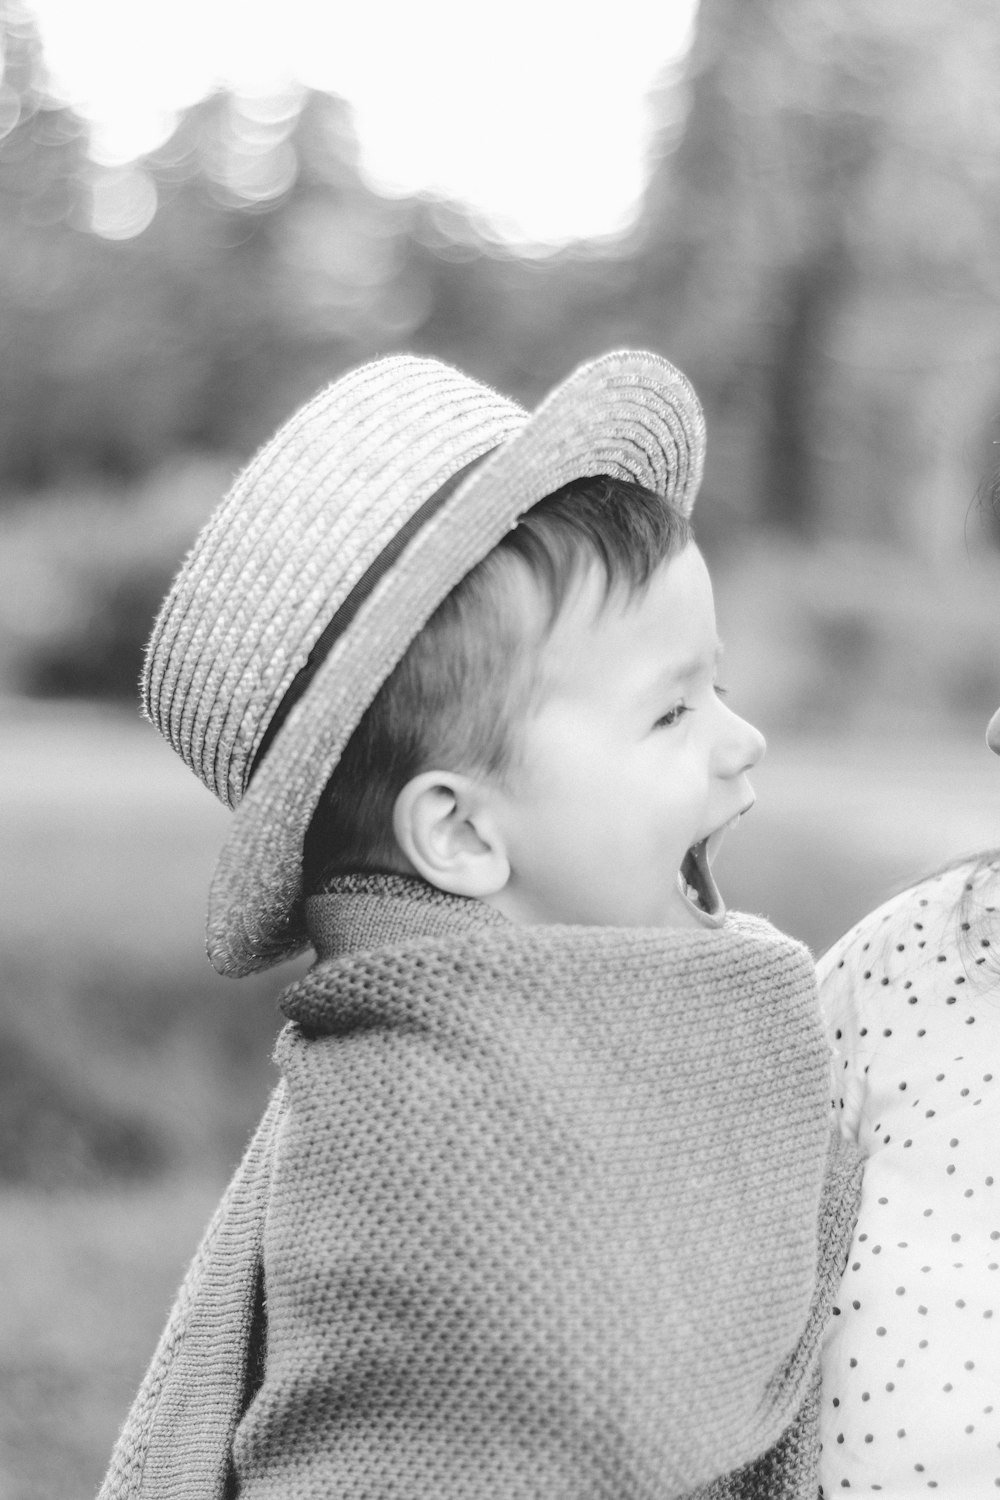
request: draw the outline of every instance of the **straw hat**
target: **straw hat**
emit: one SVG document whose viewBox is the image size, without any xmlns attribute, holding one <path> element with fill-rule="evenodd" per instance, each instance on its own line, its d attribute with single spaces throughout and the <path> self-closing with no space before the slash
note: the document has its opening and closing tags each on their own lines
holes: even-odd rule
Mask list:
<svg viewBox="0 0 1000 1500">
<path fill-rule="evenodd" d="M 306 947 L 301 894 L 302 841 L 320 795 L 360 717 L 419 629 L 462 577 L 497 544 L 525 510 L 572 479 L 599 474 L 634 480 L 690 511 L 701 478 L 705 425 L 696 395 L 683 375 L 658 355 L 623 350 L 586 363 L 554 390 L 532 415 L 486 386 L 435 360 L 400 355 L 378 360 L 337 379 L 291 417 L 240 475 L 195 542 L 160 611 L 149 643 L 142 687 L 145 712 L 197 776 L 236 813 L 210 889 L 208 953 L 218 971 L 238 976 L 270 965 Z"/>
</svg>

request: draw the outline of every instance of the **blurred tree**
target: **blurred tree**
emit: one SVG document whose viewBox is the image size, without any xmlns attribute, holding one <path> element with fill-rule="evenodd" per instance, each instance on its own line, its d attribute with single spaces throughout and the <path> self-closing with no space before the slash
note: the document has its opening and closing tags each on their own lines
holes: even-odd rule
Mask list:
<svg viewBox="0 0 1000 1500">
<path fill-rule="evenodd" d="M 961 518 L 972 497 L 985 454 L 987 421 L 1000 395 L 1000 269 L 994 253 L 1000 198 L 995 162 L 1000 145 L 1000 13 L 991 0 L 930 0 L 918 9 L 902 0 L 871 6 L 859 0 L 702 0 L 686 82 L 690 101 L 686 129 L 656 163 L 645 207 L 634 322 L 660 330 L 659 339 L 691 373 L 705 397 L 713 425 L 708 484 L 733 515 L 758 515 L 807 533 L 851 532 L 898 539 L 930 558 L 961 542 Z"/>
<path fill-rule="evenodd" d="M 244 455 L 299 401 L 350 363 L 404 346 L 428 348 L 464 361 L 491 378 L 524 363 L 501 352 L 512 341 L 506 310 L 518 296 L 522 268 L 516 257 L 489 244 L 464 210 L 446 204 L 380 197 L 363 181 L 348 107 L 341 100 L 300 88 L 280 97 L 250 99 L 218 91 L 186 111 L 169 141 L 142 161 L 114 169 L 89 160 L 83 123 L 47 96 L 38 41 L 28 22 L 7 13 L 8 86 L 17 90 L 17 119 L 0 142 L 0 227 L 5 251 L 0 279 L 0 330 L 16 357 L 6 362 L 0 384 L 0 469 L 6 495 L 97 475 L 131 481 L 185 448 Z M 558 323 L 558 308 L 548 308 L 545 327 Z"/>
<path fill-rule="evenodd" d="M 763 520 L 800 536 L 856 535 L 904 544 L 932 560 L 961 545 L 964 513 L 988 464 L 990 425 L 1000 394 L 1000 268 L 992 251 L 1000 216 L 999 11 L 991 0 L 883 0 L 702 0 L 689 64 L 666 78 L 657 104 L 663 121 L 640 223 L 631 237 L 519 257 L 466 208 L 428 198 L 383 198 L 363 178 L 348 105 L 304 88 L 255 99 L 218 91 L 184 113 L 170 139 L 144 160 L 113 169 L 90 158 L 83 122 L 51 96 L 37 35 L 23 0 L 0 0 L 0 338 L 0 503 L 47 487 L 64 496 L 103 485 L 125 528 L 138 520 L 145 477 L 184 453 L 216 454 L 230 470 L 306 395 L 350 364 L 404 347 L 438 354 L 531 403 L 578 360 L 623 343 L 660 348 L 692 375 L 708 410 L 711 434 L 700 534 L 710 547 Z M 88 618 L 49 643 L 25 681 L 130 692 L 141 629 L 179 552 L 176 532 L 154 528 L 144 549 L 108 544 L 106 568 L 78 567 Z"/>
<path fill-rule="evenodd" d="M 30 485 L 41 481 L 47 472 L 48 425 L 59 407 L 60 311 L 70 293 L 76 247 L 71 221 L 80 201 L 85 145 L 83 122 L 49 96 L 39 39 L 32 18 L 17 0 L 0 3 L 0 340 L 5 352 L 0 365 L 0 467 L 7 482 Z"/>
</svg>

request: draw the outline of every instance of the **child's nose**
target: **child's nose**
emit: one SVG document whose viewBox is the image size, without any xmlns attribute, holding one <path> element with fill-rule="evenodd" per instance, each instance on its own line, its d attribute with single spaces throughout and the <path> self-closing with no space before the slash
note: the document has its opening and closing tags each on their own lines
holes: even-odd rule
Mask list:
<svg viewBox="0 0 1000 1500">
<path fill-rule="evenodd" d="M 720 739 L 719 756 L 720 773 L 727 776 L 737 776 L 749 772 L 760 762 L 766 750 L 766 740 L 762 733 L 754 726 L 731 710 L 726 709 L 728 722 Z"/>
</svg>

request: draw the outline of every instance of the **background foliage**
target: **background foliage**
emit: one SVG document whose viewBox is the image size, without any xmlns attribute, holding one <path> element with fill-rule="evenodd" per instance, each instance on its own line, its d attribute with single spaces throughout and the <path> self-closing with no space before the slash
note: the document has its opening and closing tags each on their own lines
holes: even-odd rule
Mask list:
<svg viewBox="0 0 1000 1500">
<path fill-rule="evenodd" d="M 997 523 L 976 497 L 993 461 L 1000 333 L 995 237 L 1000 217 L 1000 110 L 994 85 L 1000 26 L 990 0 L 940 0 L 916 14 L 905 4 L 703 0 L 687 70 L 665 77 L 655 106 L 662 119 L 639 223 L 625 238 L 519 257 L 455 203 L 380 197 L 362 179 L 348 105 L 305 89 L 261 100 L 218 92 L 190 109 L 161 149 L 126 168 L 91 162 L 84 123 L 48 93 L 44 62 L 29 14 L 8 0 L 0 15 L 5 70 L 0 109 L 0 385 L 0 681 L 19 691 L 131 697 L 151 613 L 194 531 L 240 463 L 307 394 L 352 363 L 401 348 L 435 352 L 530 403 L 580 359 L 618 343 L 661 349 L 693 376 L 707 409 L 711 444 L 699 515 L 702 541 L 716 563 L 746 570 L 745 553 L 777 530 L 780 556 L 814 557 L 835 542 L 846 572 L 865 578 L 869 548 L 907 573 L 888 638 L 910 640 L 932 577 L 969 569 L 991 588 Z M 928 675 L 972 711 L 992 667 L 987 630 L 956 678 L 947 647 Z M 824 651 L 856 663 L 865 605 L 852 582 L 842 616 L 821 627 Z M 810 709 L 791 691 L 780 712 L 797 723 Z M 859 713 L 877 686 L 861 683 Z"/>
</svg>

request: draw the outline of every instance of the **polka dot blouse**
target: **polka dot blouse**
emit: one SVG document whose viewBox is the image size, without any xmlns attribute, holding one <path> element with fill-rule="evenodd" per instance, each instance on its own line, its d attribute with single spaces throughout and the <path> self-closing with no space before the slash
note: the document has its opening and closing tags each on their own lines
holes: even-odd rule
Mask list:
<svg viewBox="0 0 1000 1500">
<path fill-rule="evenodd" d="M 858 1142 L 867 1158 L 859 1219 L 823 1353 L 821 1492 L 909 1496 L 934 1491 L 952 1497 L 1000 1496 L 1000 972 L 988 932 L 1000 933 L 1000 865 L 983 862 L 946 871 L 891 901 L 854 927 L 819 963 L 821 996 L 833 1052 L 834 1106 L 844 1135 Z"/>
</svg>

